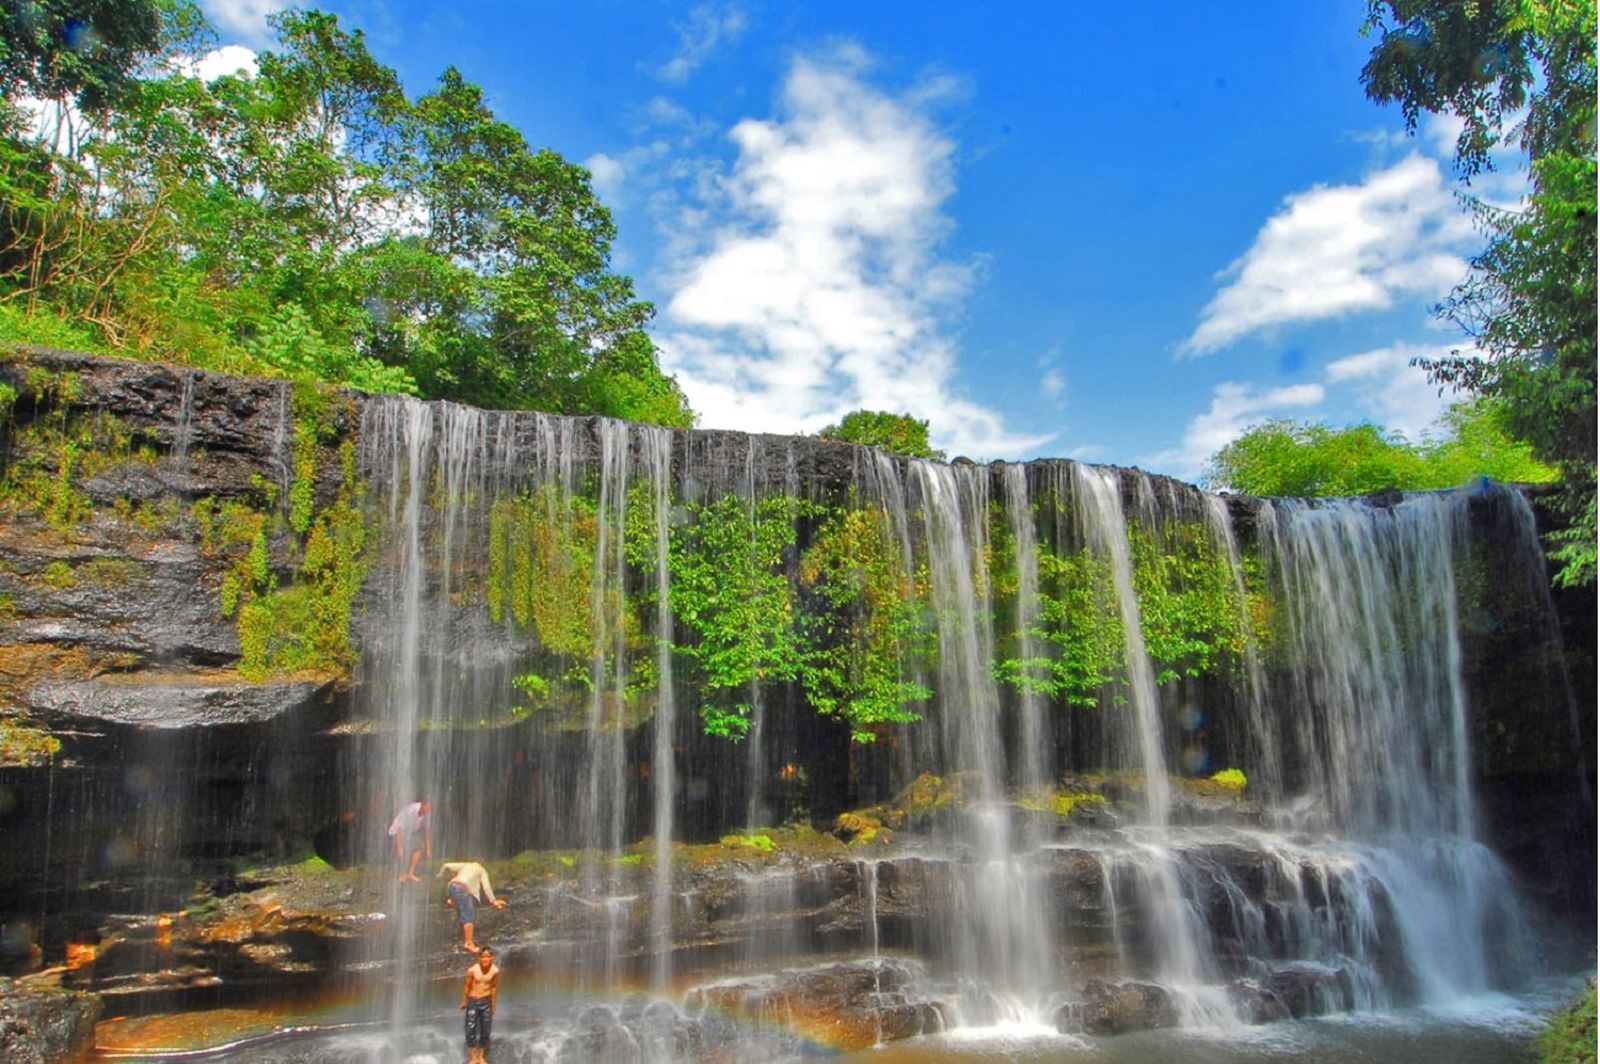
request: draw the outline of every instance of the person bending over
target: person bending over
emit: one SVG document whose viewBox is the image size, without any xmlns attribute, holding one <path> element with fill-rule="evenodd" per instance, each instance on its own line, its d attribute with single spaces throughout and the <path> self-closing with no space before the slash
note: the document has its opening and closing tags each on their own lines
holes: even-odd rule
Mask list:
<svg viewBox="0 0 1600 1064">
<path fill-rule="evenodd" d="M 467 969 L 460 1008 L 464 1011 L 465 1038 L 468 1051 L 468 1064 L 486 1064 L 486 1052 L 490 1041 L 492 1019 L 496 1009 L 500 969 L 495 965 L 493 951 L 487 947 L 477 949 L 477 961 Z"/>
<path fill-rule="evenodd" d="M 495 897 L 487 871 L 478 862 L 444 862 L 436 878 L 451 877 L 446 888 L 445 906 L 455 908 L 462 935 L 462 949 L 475 954 L 478 950 L 474 937 L 476 907 L 481 901 L 491 905 L 497 910 L 506 908 L 506 901 Z"/>
</svg>

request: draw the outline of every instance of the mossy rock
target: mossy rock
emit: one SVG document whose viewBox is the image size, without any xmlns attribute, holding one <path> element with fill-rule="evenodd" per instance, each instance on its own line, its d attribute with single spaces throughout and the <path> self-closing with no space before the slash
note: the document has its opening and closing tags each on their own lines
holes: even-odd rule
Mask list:
<svg viewBox="0 0 1600 1064">
<path fill-rule="evenodd" d="M 834 834 L 851 846 L 880 845 L 888 845 L 892 840 L 893 832 L 883 826 L 881 818 L 866 811 L 855 811 L 840 814 L 834 821 Z"/>
<path fill-rule="evenodd" d="M 29 726 L 12 721 L 0 720 L 0 767 L 40 767 L 48 764 L 61 750 L 60 740 L 46 730 Z"/>
</svg>

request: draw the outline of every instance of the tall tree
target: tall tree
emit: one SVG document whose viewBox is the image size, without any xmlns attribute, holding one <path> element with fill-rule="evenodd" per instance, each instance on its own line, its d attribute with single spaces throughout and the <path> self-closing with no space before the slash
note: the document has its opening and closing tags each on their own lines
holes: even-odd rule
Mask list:
<svg viewBox="0 0 1600 1064">
<path fill-rule="evenodd" d="M 1361 78 L 1373 100 L 1398 103 L 1412 131 L 1423 112 L 1452 114 L 1464 121 L 1455 159 L 1464 182 L 1491 164 L 1490 150 L 1507 140 L 1521 147 L 1529 160 L 1532 191 L 1525 206 L 1511 211 L 1469 200 L 1489 246 L 1471 262 L 1471 272 L 1439 309 L 1476 339 L 1479 351 L 1421 363 L 1441 385 L 1500 400 L 1508 430 L 1531 445 L 1536 457 L 1560 469 L 1568 527 L 1552 543 L 1562 583 L 1594 583 L 1596 569 L 1596 0 L 1370 0 L 1364 30 L 1380 34 Z"/>
<path fill-rule="evenodd" d="M 643 329 L 654 310 L 636 298 L 631 280 L 608 269 L 615 223 L 593 192 L 588 172 L 547 149 L 532 150 L 518 130 L 497 118 L 484 101 L 482 91 L 451 67 L 415 106 L 416 152 L 405 193 L 427 219 L 418 247 L 390 247 L 379 266 L 387 292 L 423 326 L 414 330 L 396 320 L 396 328 L 410 333 L 406 357 L 430 393 L 497 405 L 609 413 L 686 426 L 693 417 L 675 384 L 660 371 L 653 346 Z M 422 250 L 436 261 L 419 270 Z"/>
</svg>

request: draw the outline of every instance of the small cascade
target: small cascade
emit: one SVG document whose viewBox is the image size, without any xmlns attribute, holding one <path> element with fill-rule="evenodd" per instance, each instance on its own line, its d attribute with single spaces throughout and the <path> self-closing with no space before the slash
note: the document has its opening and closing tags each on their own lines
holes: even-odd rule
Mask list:
<svg viewBox="0 0 1600 1064">
<path fill-rule="evenodd" d="M 274 410 L 273 431 L 268 460 L 277 487 L 281 508 L 288 505 L 293 474 L 293 465 L 290 453 L 290 442 L 293 429 L 290 419 L 289 397 L 290 385 L 288 381 L 282 381 L 278 384 Z"/>
<path fill-rule="evenodd" d="M 1188 1024 L 1226 1025 L 1236 1022 L 1235 1012 L 1221 987 L 1209 953 L 1201 947 L 1204 922 L 1191 897 L 1186 898 L 1170 846 L 1168 821 L 1172 797 L 1165 756 L 1161 705 L 1153 666 L 1146 648 L 1138 600 L 1134 590 L 1129 537 L 1116 470 L 1079 466 L 1077 483 L 1088 547 L 1109 561 L 1122 628 L 1128 696 L 1137 730 L 1137 749 L 1145 787 L 1148 834 L 1137 838 L 1139 893 L 1148 900 L 1160 980 L 1174 992 L 1182 1018 Z M 1135 488 L 1142 513 L 1153 509 L 1148 478 L 1139 473 Z"/>
<path fill-rule="evenodd" d="M 1172 800 L 1166 764 L 1160 702 L 1153 668 L 1145 646 L 1137 596 L 1134 591 L 1130 550 L 1117 470 L 1101 467 L 1075 466 L 1077 496 L 1089 549 L 1110 562 L 1124 644 L 1128 694 L 1132 707 L 1138 762 L 1144 777 L 1148 824 L 1159 831 L 1166 826 Z"/>
<path fill-rule="evenodd" d="M 1017 583 L 1015 629 L 1019 659 L 1027 678 L 1019 694 L 1020 722 L 1017 730 L 1016 787 L 1021 794 L 1038 794 L 1051 781 L 1048 767 L 1050 741 L 1045 714 L 1045 701 L 1039 690 L 1037 672 L 1043 659 L 1036 631 L 1039 618 L 1039 590 L 1037 536 L 1033 511 L 1029 498 L 1026 466 L 1010 464 L 1003 469 L 1007 522 L 1016 555 Z"/>
<path fill-rule="evenodd" d="M 1281 777 L 1282 766 L 1271 720 L 1271 698 L 1260 648 L 1256 637 L 1241 640 L 1241 660 L 1244 683 L 1242 698 L 1249 723 L 1248 737 L 1254 753 L 1250 760 L 1255 767 L 1252 784 L 1273 806 L 1281 805 L 1284 797 L 1284 783 Z M 1219 545 L 1227 562 L 1235 603 L 1235 616 L 1239 632 L 1251 633 L 1255 625 L 1249 611 L 1249 597 L 1245 577 L 1245 566 L 1226 501 L 1221 496 L 1205 495 L 1204 500 L 1205 527 L 1213 543 Z M 1270 503 L 1262 503 L 1257 513 L 1258 526 L 1271 529 L 1275 512 Z M 1269 531 L 1264 538 L 1273 538 Z"/>
<path fill-rule="evenodd" d="M 172 455 L 173 459 L 181 470 L 187 466 L 189 450 L 191 445 L 194 388 L 196 372 L 191 369 L 183 372 L 179 404 L 174 427 Z"/>
<path fill-rule="evenodd" d="M 673 629 L 668 548 L 672 509 L 672 495 L 670 479 L 671 433 L 661 429 L 642 429 L 653 512 L 655 557 L 656 637 L 656 701 L 654 717 L 654 747 L 651 768 L 654 844 L 654 873 L 651 918 L 651 940 L 655 954 L 654 985 L 658 992 L 665 992 L 671 984 L 673 929 L 672 846 L 674 835 L 676 713 L 671 644 Z"/>
<path fill-rule="evenodd" d="M 767 819 L 765 796 L 767 765 L 765 741 L 766 721 L 765 688 L 760 676 L 752 676 L 747 686 L 750 710 L 750 726 L 744 740 L 747 757 L 748 800 L 745 821 L 747 826 L 753 830 L 763 825 Z M 753 558 L 758 548 L 755 541 L 757 524 L 758 477 L 763 455 L 762 437 L 752 435 L 747 439 L 743 475 L 738 489 L 745 502 L 746 517 L 751 531 L 750 551 Z"/>
<path fill-rule="evenodd" d="M 865 897 L 865 904 L 874 979 L 874 1020 L 875 1028 L 874 1047 L 883 1045 L 882 1014 L 881 1008 L 883 999 L 882 968 L 878 914 L 878 889 L 877 862 L 862 861 L 857 864 L 860 885 Z"/>
</svg>

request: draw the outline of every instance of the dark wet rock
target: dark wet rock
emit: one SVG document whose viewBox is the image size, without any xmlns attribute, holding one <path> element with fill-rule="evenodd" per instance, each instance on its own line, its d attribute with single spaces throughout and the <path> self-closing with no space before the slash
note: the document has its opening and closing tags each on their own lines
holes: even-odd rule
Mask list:
<svg viewBox="0 0 1600 1064">
<path fill-rule="evenodd" d="M 65 1064 L 87 1060 L 94 1045 L 94 1025 L 102 1010 L 98 996 L 54 988 L 35 988 L 23 982 L 0 979 L 0 1059 L 9 1064 Z"/>
<path fill-rule="evenodd" d="M 1231 989 L 1232 996 L 1251 1023 L 1260 1024 L 1311 1017 L 1351 1010 L 1355 1002 L 1353 985 L 1347 969 L 1307 965 L 1298 965 L 1274 970 L 1261 978 L 1236 982 Z"/>
<path fill-rule="evenodd" d="M 227 672 L 189 673 L 142 672 L 60 683 L 43 682 L 28 691 L 27 707 L 37 715 L 165 729 L 263 723 L 283 715 L 303 711 L 327 698 L 334 681 L 251 682 Z"/>
<path fill-rule="evenodd" d="M 1091 980 L 1084 985 L 1081 1012 L 1081 1030 L 1091 1034 L 1109 1035 L 1177 1026 L 1178 1012 L 1169 992 L 1159 985 L 1139 982 L 1112 983 L 1099 980 Z M 1058 1013 L 1058 1026 L 1063 1020 L 1063 1014 Z"/>
<path fill-rule="evenodd" d="M 803 1032 L 826 1045 L 844 1049 L 859 1048 L 943 1030 L 945 1020 L 938 1004 L 909 996 L 914 974 L 900 963 L 886 961 L 831 965 L 820 968 L 778 972 L 744 981 L 729 981 L 693 989 L 686 1002 L 692 1012 L 710 1007 L 746 1016 L 761 1023 L 774 1023 Z"/>
</svg>

